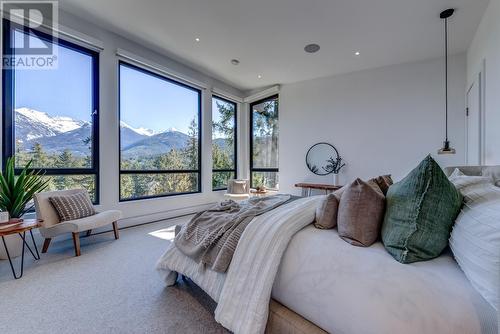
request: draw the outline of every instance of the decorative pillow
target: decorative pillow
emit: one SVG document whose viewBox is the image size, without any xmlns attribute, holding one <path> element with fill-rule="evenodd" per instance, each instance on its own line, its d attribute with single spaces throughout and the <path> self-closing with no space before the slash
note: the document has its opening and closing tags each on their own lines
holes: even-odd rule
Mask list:
<svg viewBox="0 0 500 334">
<path fill-rule="evenodd" d="M 389 188 L 393 183 L 393 181 L 391 177 L 391 175 L 383 175 L 372 179 L 369 181 L 372 181 L 376 183 L 385 196 L 386 195 Z"/>
<path fill-rule="evenodd" d="M 448 244 L 448 240 L 454 221 L 458 214 L 462 203 L 462 197 L 456 188 L 448 179 L 434 159 L 429 155 L 401 181 L 396 183 L 389 188 L 386 198 L 387 206 L 382 231 L 382 240 L 387 251 L 399 262 L 406 263 L 428 260 L 439 256 Z"/>
<path fill-rule="evenodd" d="M 341 198 L 339 205 L 339 210 L 337 219 L 338 227 L 338 233 L 341 238 L 352 245 L 368 247 L 376 241 L 380 233 L 380 228 L 384 216 L 385 202 L 385 197 L 375 182 L 365 182 L 358 178 L 352 183 L 346 186 Z"/>
<path fill-rule="evenodd" d="M 346 187 L 347 186 L 342 186 L 341 188 L 333 192 L 333 193 L 339 202 L 340 202 L 341 197 Z"/>
<path fill-rule="evenodd" d="M 461 189 L 465 202 L 464 206 L 455 223 L 449 241 L 451 249 L 457 262 L 471 283 L 486 300 L 498 311 L 500 307 L 499 287 L 500 283 L 500 188 L 495 186 L 491 183 L 475 183 Z"/>
<path fill-rule="evenodd" d="M 339 201 L 334 193 L 332 193 L 325 196 L 323 200 L 321 201 L 316 209 L 316 217 L 315 221 L 314 226 L 320 229 L 331 229 L 337 226 L 337 215 L 338 211 Z"/>
<path fill-rule="evenodd" d="M 494 180 L 494 184 L 498 187 L 500 187 L 500 168 L 497 166 L 487 166 L 482 169 L 482 176 L 485 176 L 490 177 Z"/>
<path fill-rule="evenodd" d="M 96 214 L 96 212 L 91 201 L 88 193 L 84 189 L 80 192 L 75 194 L 70 195 L 58 196 L 49 197 L 49 200 L 57 212 L 61 222 L 79 219 Z"/>
<path fill-rule="evenodd" d="M 453 172 L 449 177 L 450 182 L 452 182 L 459 191 L 463 188 L 473 185 L 478 184 L 493 184 L 493 178 L 490 176 L 468 176 L 463 173 L 460 169 L 456 168 Z"/>
<path fill-rule="evenodd" d="M 229 182 L 228 191 L 229 193 L 234 194 L 247 194 L 249 191 L 248 187 L 247 189 L 248 182 L 245 180 L 232 180 Z"/>
</svg>

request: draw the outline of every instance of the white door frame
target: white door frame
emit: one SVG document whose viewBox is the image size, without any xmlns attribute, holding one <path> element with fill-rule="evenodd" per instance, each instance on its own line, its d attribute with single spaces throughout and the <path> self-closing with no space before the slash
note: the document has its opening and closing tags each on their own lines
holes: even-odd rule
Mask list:
<svg viewBox="0 0 500 334">
<path fill-rule="evenodd" d="M 480 139 L 479 141 L 480 163 L 482 166 L 485 162 L 485 134 L 486 130 L 485 123 L 485 87 L 486 79 L 485 81 L 486 71 L 486 63 L 484 58 L 477 72 L 473 76 L 473 80 L 468 84 L 466 94 L 466 102 L 465 125 L 465 149 L 466 151 L 465 160 L 467 163 L 468 157 L 468 117 L 468 110 L 469 105 L 468 96 L 470 91 L 476 82 L 478 86 L 479 92 L 479 135 Z"/>
</svg>

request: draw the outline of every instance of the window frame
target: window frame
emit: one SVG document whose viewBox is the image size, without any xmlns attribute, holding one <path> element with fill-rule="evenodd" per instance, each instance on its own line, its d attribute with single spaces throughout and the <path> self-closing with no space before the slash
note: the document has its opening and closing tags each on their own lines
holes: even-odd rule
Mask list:
<svg viewBox="0 0 500 334">
<path fill-rule="evenodd" d="M 233 172 L 236 180 L 238 177 L 237 160 L 238 162 L 238 124 L 237 120 L 238 110 L 238 103 L 225 98 L 218 95 L 212 94 L 212 105 L 214 98 L 230 104 L 234 105 L 234 141 L 233 145 L 234 163 L 234 169 L 214 169 L 212 161 L 212 179 L 213 181 L 213 172 Z M 227 186 L 223 188 L 213 188 L 212 186 L 212 191 L 216 192 L 219 191 L 223 191 L 227 190 Z M 213 124 L 213 118 L 212 120 L 212 126 Z M 212 151 L 213 153 L 213 146 Z M 212 112 L 213 115 L 213 109 Z M 212 129 L 213 132 L 213 126 Z"/>
<path fill-rule="evenodd" d="M 92 95 L 92 111 L 91 115 L 92 131 L 92 146 L 91 150 L 92 160 L 92 166 L 89 168 L 30 168 L 30 170 L 40 172 L 47 176 L 74 176 L 89 175 L 94 176 L 95 182 L 95 193 L 94 204 L 99 204 L 100 200 L 99 151 L 99 83 L 99 56 L 99 52 L 90 49 L 64 39 L 54 37 L 44 32 L 15 23 L 4 18 L 2 19 L 3 55 L 8 56 L 12 55 L 5 46 L 10 45 L 12 38 L 12 32 L 17 29 L 25 33 L 34 33 L 36 37 L 91 57 L 92 61 L 92 71 L 91 75 L 92 87 L 91 91 Z M 7 158 L 14 156 L 15 150 L 15 118 L 14 114 L 15 96 L 15 69 L 2 68 L 2 107 L 3 111 L 2 118 L 2 168 L 5 169 Z M 20 168 L 15 168 L 15 174 L 17 175 L 23 170 Z"/>
<path fill-rule="evenodd" d="M 270 172 L 279 173 L 279 167 L 275 168 L 264 168 L 254 167 L 253 163 L 254 163 L 253 159 L 254 147 L 254 138 L 253 134 L 254 130 L 253 122 L 254 120 L 253 111 L 253 107 L 256 105 L 261 104 L 268 101 L 275 100 L 279 100 L 279 94 L 274 94 L 274 95 L 266 97 L 262 99 L 250 103 L 249 110 L 249 141 L 250 145 L 249 150 L 250 155 L 249 157 L 250 175 L 249 180 L 250 178 L 250 187 L 253 188 L 253 172 Z M 279 108 L 278 110 L 278 116 L 279 114 Z M 279 162 L 279 156 L 278 159 Z"/>
<path fill-rule="evenodd" d="M 164 74 L 160 74 L 156 72 L 130 62 L 119 59 L 118 62 L 118 147 L 118 163 L 119 169 L 118 178 L 119 192 L 118 190 L 119 202 L 124 202 L 137 201 L 149 199 L 168 197 L 192 194 L 201 193 L 202 191 L 202 100 L 202 90 L 179 81 L 175 80 Z M 121 119 L 121 67 L 122 65 L 154 77 L 185 88 L 193 91 L 198 94 L 198 115 L 197 119 L 198 125 L 198 159 L 197 170 L 122 170 L 121 165 L 122 160 L 121 143 L 121 129 L 120 125 Z M 169 193 L 128 198 L 121 198 L 121 192 L 122 185 L 121 182 L 121 175 L 127 175 L 150 174 L 190 174 L 194 173 L 198 175 L 197 187 L 196 191 L 189 192 Z"/>
</svg>

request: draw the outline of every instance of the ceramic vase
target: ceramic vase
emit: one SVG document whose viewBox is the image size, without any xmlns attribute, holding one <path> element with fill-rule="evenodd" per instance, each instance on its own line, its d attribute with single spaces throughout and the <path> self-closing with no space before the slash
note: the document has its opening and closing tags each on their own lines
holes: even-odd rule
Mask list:
<svg viewBox="0 0 500 334">
<path fill-rule="evenodd" d="M 339 176 L 339 174 L 337 173 L 333 173 L 333 185 L 338 186 L 340 185 Z"/>
</svg>

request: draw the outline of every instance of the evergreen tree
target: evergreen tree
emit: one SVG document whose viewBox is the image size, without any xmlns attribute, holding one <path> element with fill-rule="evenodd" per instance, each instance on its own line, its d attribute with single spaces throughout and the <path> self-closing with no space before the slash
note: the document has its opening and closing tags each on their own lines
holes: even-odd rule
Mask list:
<svg viewBox="0 0 500 334">
<path fill-rule="evenodd" d="M 218 121 L 214 121 L 212 127 L 212 153 L 213 169 L 232 169 L 234 166 L 234 159 L 235 127 L 235 109 L 232 104 L 216 101 L 216 106 L 219 117 Z M 225 188 L 229 179 L 235 177 L 233 172 L 220 172 L 214 171 L 212 175 L 212 189 Z M 217 134 L 220 138 L 217 138 Z"/>
<path fill-rule="evenodd" d="M 253 156 L 254 163 L 258 166 L 268 166 L 273 167 L 278 165 L 277 156 L 278 158 L 278 133 L 279 129 L 278 124 L 278 108 L 279 110 L 278 100 L 270 100 L 263 103 L 262 106 L 254 111 L 253 124 L 254 137 Z M 268 187 L 274 188 L 278 182 L 278 177 L 277 173 L 255 173 L 252 178 L 255 185 L 264 185 Z"/>
<path fill-rule="evenodd" d="M 81 141 L 88 147 L 88 150 L 89 154 L 85 155 L 84 160 L 83 158 L 83 163 L 81 167 L 86 167 L 88 168 L 92 166 L 92 159 L 91 155 L 92 149 L 92 141 L 91 137 L 87 137 Z"/>
<path fill-rule="evenodd" d="M 188 131 L 188 135 L 189 137 L 186 149 L 185 150 L 185 156 L 187 160 L 187 167 L 190 169 L 198 169 L 198 158 L 199 160 L 198 153 L 198 126 L 195 118 L 193 118 L 190 124 Z"/>
<path fill-rule="evenodd" d="M 214 133 L 219 133 L 223 134 L 223 137 L 226 138 L 228 147 L 234 145 L 234 127 L 235 111 L 234 107 L 230 104 L 226 103 L 221 103 L 216 101 L 217 110 L 220 116 L 220 120 L 217 122 L 213 122 L 212 129 Z"/>
<path fill-rule="evenodd" d="M 39 143 L 35 143 L 33 146 L 31 154 L 31 157 L 33 160 L 32 168 L 46 168 L 50 166 L 49 161 L 47 154 L 43 151 L 43 146 Z"/>
<path fill-rule="evenodd" d="M 65 149 L 58 157 L 55 167 L 60 168 L 70 168 L 75 167 L 75 160 L 71 151 L 67 149 Z"/>
</svg>

